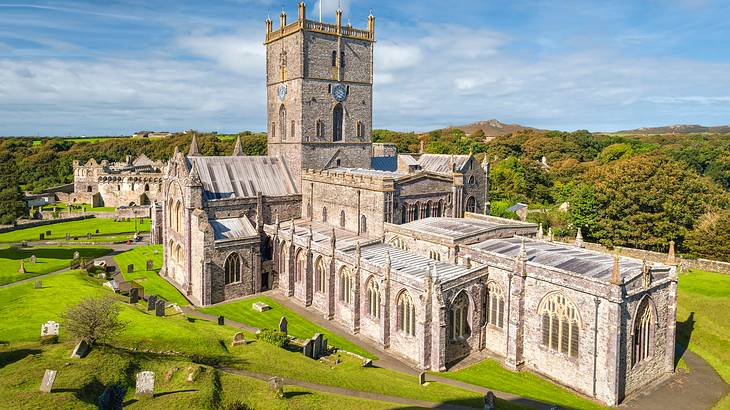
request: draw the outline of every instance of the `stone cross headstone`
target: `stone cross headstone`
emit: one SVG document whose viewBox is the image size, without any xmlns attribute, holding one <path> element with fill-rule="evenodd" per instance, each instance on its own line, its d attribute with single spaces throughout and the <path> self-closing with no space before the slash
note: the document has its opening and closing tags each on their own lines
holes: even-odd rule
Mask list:
<svg viewBox="0 0 730 410">
<path fill-rule="evenodd" d="M 67 241 L 69 241 L 71 237 L 70 233 L 66 233 L 65 237 Z"/>
<path fill-rule="evenodd" d="M 244 334 L 240 332 L 238 332 L 233 336 L 233 340 L 232 344 L 233 346 L 244 345 L 246 344 L 246 342 Z"/>
<path fill-rule="evenodd" d="M 36 255 L 31 255 L 30 260 L 30 262 L 34 264 L 37 263 L 37 259 Z"/>
<path fill-rule="evenodd" d="M 324 353 L 322 349 L 323 335 L 320 333 L 318 333 L 314 335 L 312 339 L 314 344 L 313 349 L 313 355 L 316 360 L 324 355 Z"/>
<path fill-rule="evenodd" d="M 50 393 L 53 387 L 57 371 L 55 370 L 50 370 L 46 369 L 42 381 L 40 388 L 40 392 Z"/>
<path fill-rule="evenodd" d="M 156 301 L 156 306 L 155 304 L 156 310 L 156 316 L 165 316 L 165 301 L 160 299 Z"/>
<path fill-rule="evenodd" d="M 73 259 L 79 259 L 80 257 L 80 255 L 78 251 L 75 251 L 73 255 Z"/>
<path fill-rule="evenodd" d="M 283 389 L 284 385 L 283 383 L 283 379 L 279 377 L 271 377 L 269 381 L 268 387 L 270 392 L 277 398 L 283 398 Z"/>
<path fill-rule="evenodd" d="M 45 237 L 44 233 L 40 233 L 39 236 L 39 240 L 41 240 L 41 241 L 45 239 Z"/>
<path fill-rule="evenodd" d="M 130 273 L 132 273 L 134 270 L 134 265 L 132 264 L 128 264 L 127 268 L 127 272 Z"/>
<path fill-rule="evenodd" d="M 425 372 L 421 372 L 420 374 L 419 372 L 419 383 L 420 385 L 424 385 L 426 382 L 426 374 Z"/>
<path fill-rule="evenodd" d="M 305 342 L 302 349 L 303 349 L 303 353 L 306 357 L 313 358 L 314 358 L 313 353 L 314 344 L 313 340 L 309 339 L 305 341 Z"/>
<path fill-rule="evenodd" d="M 54 321 L 48 321 L 42 325 L 41 332 L 41 336 L 53 336 L 51 335 L 59 336 L 60 324 Z"/>
<path fill-rule="evenodd" d="M 224 316 L 218 316 L 217 321 L 218 325 L 224 325 L 225 321 Z"/>
<path fill-rule="evenodd" d="M 18 273 L 27 273 L 27 272 L 24 265 L 24 259 L 20 259 L 20 266 L 18 270 Z"/>
<path fill-rule="evenodd" d="M 483 409 L 486 410 L 494 410 L 495 408 L 495 403 L 496 399 L 494 394 L 492 391 L 488 391 L 484 397 L 484 405 Z"/>
<path fill-rule="evenodd" d="M 136 287 L 132 287 L 131 289 L 130 287 L 129 298 L 129 303 L 131 304 L 135 304 L 137 303 L 139 299 L 138 290 Z"/>
<path fill-rule="evenodd" d="M 157 298 L 157 296 L 155 295 L 150 295 L 148 298 L 147 302 L 148 302 L 147 308 L 148 312 L 150 310 L 154 310 L 156 306 Z"/>
<path fill-rule="evenodd" d="M 146 270 L 150 271 L 153 270 L 153 261 L 151 260 L 147 260 L 146 263 Z"/>
<path fill-rule="evenodd" d="M 144 371 L 136 374 L 136 382 L 135 395 L 139 396 L 148 397 L 154 397 L 155 373 L 151 371 Z"/>
<path fill-rule="evenodd" d="M 279 327 L 279 331 L 283 332 L 284 334 L 288 334 L 287 329 L 288 322 L 286 318 L 283 315 L 280 320 Z"/>
<path fill-rule="evenodd" d="M 35 281 L 35 286 L 34 284 L 35 289 L 39 289 L 42 288 L 42 281 L 38 280 L 40 281 Z"/>
<path fill-rule="evenodd" d="M 85 357 L 88 353 L 90 349 L 90 345 L 85 341 L 81 340 L 75 347 L 71 355 L 71 358 L 80 359 Z"/>
</svg>

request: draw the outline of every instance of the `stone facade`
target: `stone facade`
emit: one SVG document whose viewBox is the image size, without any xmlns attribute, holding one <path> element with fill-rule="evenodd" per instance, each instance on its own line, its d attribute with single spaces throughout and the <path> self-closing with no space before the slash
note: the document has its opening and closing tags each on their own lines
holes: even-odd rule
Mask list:
<svg viewBox="0 0 730 410">
<path fill-rule="evenodd" d="M 73 161 L 74 184 L 74 192 L 64 199 L 69 203 L 81 203 L 90 204 L 95 207 L 112 207 L 149 205 L 161 200 L 162 183 L 164 166 L 162 162 L 151 161 L 145 155 L 141 155 L 133 160 L 129 155 L 124 163 L 110 163 L 104 159 L 100 164 L 93 158 L 83 165 L 77 161 Z"/>
</svg>

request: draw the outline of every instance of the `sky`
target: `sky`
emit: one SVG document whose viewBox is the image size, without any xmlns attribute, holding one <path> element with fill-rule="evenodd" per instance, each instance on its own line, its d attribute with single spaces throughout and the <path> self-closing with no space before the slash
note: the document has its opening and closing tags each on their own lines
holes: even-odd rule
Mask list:
<svg viewBox="0 0 730 410">
<path fill-rule="evenodd" d="M 548 129 L 606 131 L 675 124 L 730 124 L 730 2 L 722 0 L 533 1 L 317 0 L 322 2 L 323 20 L 333 22 L 338 2 L 354 27 L 365 28 L 370 11 L 376 16 L 374 102 L 373 127 L 407 131 L 422 131 L 490 119 Z M 276 28 L 282 6 L 292 22 L 297 16 L 297 1 L 239 0 L 156 0 L 0 2 L 0 135 L 123 135 L 139 130 L 199 130 L 225 132 L 265 130 L 264 21 L 270 14 Z M 319 19 L 319 2 L 308 3 L 308 18 Z"/>
</svg>

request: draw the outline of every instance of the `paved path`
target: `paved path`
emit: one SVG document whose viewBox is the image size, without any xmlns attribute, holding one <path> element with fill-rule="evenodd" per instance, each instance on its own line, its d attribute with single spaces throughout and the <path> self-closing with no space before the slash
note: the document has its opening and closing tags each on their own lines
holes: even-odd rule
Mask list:
<svg viewBox="0 0 730 410">
<path fill-rule="evenodd" d="M 642 394 L 630 398 L 618 407 L 626 409 L 656 410 L 673 409 L 711 409 L 715 403 L 730 392 L 730 386 L 724 382 L 713 368 L 704 360 L 693 352 L 686 350 L 683 357 L 689 368 L 689 373 L 679 372 L 664 382 Z"/>
<path fill-rule="evenodd" d="M 318 384 L 299 380 L 283 378 L 284 385 L 291 385 L 317 391 L 345 396 L 393 403 L 424 408 L 433 408 L 451 410 L 472 410 L 475 408 L 444 403 L 440 403 L 385 395 L 325 385 Z M 266 381 L 275 376 L 257 373 L 244 370 L 229 368 L 220 368 L 219 370 L 229 373 Z"/>
</svg>

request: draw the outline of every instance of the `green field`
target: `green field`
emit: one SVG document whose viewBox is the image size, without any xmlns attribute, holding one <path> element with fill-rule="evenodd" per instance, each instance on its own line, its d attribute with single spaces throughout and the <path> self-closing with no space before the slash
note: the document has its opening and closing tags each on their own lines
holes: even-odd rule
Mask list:
<svg viewBox="0 0 730 410">
<path fill-rule="evenodd" d="M 75 251 L 78 251 L 80 256 L 87 259 L 99 257 L 111 252 L 112 249 L 96 247 L 32 247 L 26 248 L 0 247 L 0 285 L 17 281 L 41 275 L 68 267 Z M 21 258 L 24 260 L 24 267 L 27 273 L 19 273 L 20 263 Z M 32 255 L 36 255 L 36 263 L 31 263 L 30 259 Z"/>
<path fill-rule="evenodd" d="M 694 270 L 680 276 L 678 286 L 677 329 L 677 343 L 686 346 L 706 360 L 720 375 L 726 382 L 730 384 L 730 275 Z"/>
<path fill-rule="evenodd" d="M 235 321 L 259 328 L 265 328 L 278 329 L 279 321 L 282 316 L 287 317 L 289 334 L 300 339 L 309 339 L 317 333 L 321 333 L 327 338 L 330 345 L 370 358 L 375 358 L 373 354 L 350 342 L 333 334 L 327 330 L 310 322 L 271 299 L 266 297 L 256 297 L 240 301 L 223 304 L 209 308 L 200 308 L 202 312 L 214 315 L 220 315 Z M 260 312 L 253 310 L 252 304 L 259 301 L 264 302 L 270 306 L 271 310 Z"/>
<path fill-rule="evenodd" d="M 69 209 L 73 212 L 80 213 L 81 215 L 82 211 L 89 212 L 115 212 L 117 208 L 113 207 L 93 207 L 89 204 L 74 204 L 70 209 L 65 203 L 61 202 L 57 202 L 57 203 L 46 205 L 41 208 L 45 211 L 68 211 Z"/>
<path fill-rule="evenodd" d="M 126 281 L 135 281 L 144 287 L 144 291 L 146 295 L 150 295 L 155 294 L 170 302 L 176 303 L 179 305 L 188 305 L 189 303 L 174 286 L 158 275 L 158 272 L 162 265 L 163 259 L 162 255 L 163 249 L 162 245 L 138 246 L 129 251 L 113 256 L 121 270 Z M 150 271 L 146 270 L 146 264 L 147 260 L 152 260 L 154 269 Z M 134 271 L 131 273 L 127 273 L 127 267 L 130 263 L 134 265 Z M 153 254 L 156 249 L 159 254 Z"/>
<path fill-rule="evenodd" d="M 78 236 L 80 242 L 88 241 L 87 234 L 90 233 L 95 236 L 91 240 L 101 241 L 99 238 L 106 236 L 114 236 L 119 239 L 120 234 L 130 234 L 127 239 L 135 232 L 135 222 L 116 222 L 112 219 L 100 218 L 90 218 L 77 221 L 63 222 L 17 230 L 10 232 L 0 233 L 0 243 L 18 243 L 22 241 L 38 241 L 40 234 L 50 230 L 52 233 L 50 237 L 46 236 L 43 240 L 65 240 L 66 233 L 71 234 L 71 240 L 73 243 L 73 237 Z M 138 232 L 149 232 L 150 228 L 150 219 L 146 218 L 142 223 L 136 222 L 136 228 Z M 99 234 L 95 233 L 98 228 Z"/>
</svg>

